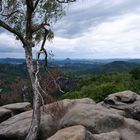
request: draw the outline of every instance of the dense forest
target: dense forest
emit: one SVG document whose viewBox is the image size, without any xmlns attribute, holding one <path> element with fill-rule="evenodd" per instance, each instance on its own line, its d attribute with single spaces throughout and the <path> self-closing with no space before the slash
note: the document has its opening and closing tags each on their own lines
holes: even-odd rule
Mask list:
<svg viewBox="0 0 140 140">
<path fill-rule="evenodd" d="M 67 59 L 65 60 L 57 60 L 49 62 L 49 71 L 53 73 L 53 71 L 57 69 L 57 74 L 56 78 L 58 83 L 61 87 L 64 92 L 63 94 L 56 90 L 51 91 L 51 94 L 58 99 L 70 98 L 71 99 L 78 98 L 89 97 L 93 99 L 98 102 L 104 99 L 108 95 L 117 91 L 130 90 L 140 93 L 140 61 L 136 60 L 115 60 L 103 60 L 98 61 L 92 60 L 73 60 Z M 13 102 L 17 102 L 21 101 L 22 87 L 26 86 L 29 93 L 31 93 L 31 89 L 30 82 L 27 72 L 26 65 L 24 60 L 15 60 L 14 63 L 9 63 L 12 61 L 6 59 L 6 61 L 1 60 L 0 69 L 0 87 L 1 91 L 0 96 L 1 94 L 0 105 L 1 105 Z M 42 76 L 43 78 L 48 76 L 48 72 L 42 71 Z M 28 99 L 30 102 L 32 98 L 32 94 L 29 94 Z M 47 84 L 47 80 L 43 84 Z M 43 71 L 43 66 L 42 66 L 41 65 Z"/>
</svg>

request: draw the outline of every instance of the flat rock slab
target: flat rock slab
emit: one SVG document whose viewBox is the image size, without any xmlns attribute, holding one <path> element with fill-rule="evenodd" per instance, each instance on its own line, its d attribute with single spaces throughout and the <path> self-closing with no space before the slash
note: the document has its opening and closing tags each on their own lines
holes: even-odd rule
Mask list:
<svg viewBox="0 0 140 140">
<path fill-rule="evenodd" d="M 11 110 L 6 109 L 2 107 L 0 107 L 0 123 L 6 120 L 11 117 L 11 112 L 12 114 Z"/>
<path fill-rule="evenodd" d="M 31 110 L 31 104 L 28 102 L 24 102 L 22 103 L 18 103 L 10 104 L 2 106 L 2 107 L 12 111 L 13 114 L 11 115 L 14 115 L 27 111 Z"/>
</svg>

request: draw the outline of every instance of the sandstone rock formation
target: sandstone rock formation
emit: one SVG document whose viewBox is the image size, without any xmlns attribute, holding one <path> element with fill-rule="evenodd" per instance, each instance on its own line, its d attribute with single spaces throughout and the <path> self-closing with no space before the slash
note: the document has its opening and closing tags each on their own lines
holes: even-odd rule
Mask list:
<svg viewBox="0 0 140 140">
<path fill-rule="evenodd" d="M 14 115 L 27 111 L 31 110 L 31 104 L 28 102 L 24 102 L 22 103 L 15 103 L 2 106 L 2 107 L 12 111 L 12 115 Z"/>
<path fill-rule="evenodd" d="M 125 91 L 110 95 L 102 102 L 97 104 L 92 100 L 87 98 L 83 99 L 79 99 L 73 100 L 66 99 L 62 101 L 63 105 L 63 111 L 64 109 L 63 115 L 58 116 L 58 119 L 54 118 L 52 114 L 47 114 L 49 113 L 42 112 L 40 131 L 39 136 L 39 140 L 138 140 L 140 137 L 140 108 L 140 96 L 133 92 L 129 91 Z M 0 139 L 5 140 L 9 139 L 14 140 L 24 140 L 29 128 L 31 121 L 32 114 L 32 110 L 17 115 L 12 117 L 5 121 L 0 124 Z M 54 106 L 57 107 L 55 102 L 51 104 L 45 106 L 47 111 Z M 58 115 L 61 114 L 59 111 Z"/>
<path fill-rule="evenodd" d="M 132 118 L 140 121 L 140 95 L 137 94 L 131 91 L 123 91 L 125 92 L 120 92 L 112 94 L 107 97 L 102 104 L 104 106 L 109 108 L 113 108 L 115 109 L 124 111 L 125 115 L 125 117 Z"/>
</svg>

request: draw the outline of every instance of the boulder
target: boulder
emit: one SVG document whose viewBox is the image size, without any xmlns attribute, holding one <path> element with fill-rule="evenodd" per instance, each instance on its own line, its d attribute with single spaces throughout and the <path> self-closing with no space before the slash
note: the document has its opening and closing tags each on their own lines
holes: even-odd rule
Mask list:
<svg viewBox="0 0 140 140">
<path fill-rule="evenodd" d="M 46 140 L 87 140 L 85 139 L 86 135 L 86 129 L 82 126 L 80 125 L 76 125 L 78 126 L 74 126 L 62 129 L 56 132 L 56 134 Z"/>
<path fill-rule="evenodd" d="M 22 140 L 24 139 L 26 134 L 27 134 L 31 121 L 32 113 L 32 111 L 29 111 L 22 113 L 12 117 L 9 119 L 5 121 L 0 124 L 0 139 L 5 140 L 9 139 L 18 140 L 18 139 Z"/>
<path fill-rule="evenodd" d="M 133 103 L 139 98 L 139 94 L 138 96 L 135 92 L 129 91 L 122 91 L 124 92 L 119 92 L 109 95 L 104 101 L 105 103 L 113 105 L 124 105 L 126 103 Z"/>
<path fill-rule="evenodd" d="M 93 100 L 88 99 L 68 100 L 67 99 L 57 103 L 53 103 L 45 106 L 46 110 L 45 111 L 49 113 L 42 112 L 41 118 L 41 122 L 39 136 L 39 140 L 66 140 L 64 139 L 71 140 L 138 140 L 140 136 L 140 122 L 136 120 L 124 117 L 123 115 L 124 111 L 120 110 L 116 111 L 117 109 L 112 108 L 104 106 L 101 104 L 95 104 Z M 1 123 L 0 124 L 0 140 L 24 140 L 28 132 L 31 123 L 32 115 L 32 110 L 16 115 Z M 126 104 L 133 105 L 137 103 L 137 105 L 140 101 L 136 99 L 133 103 L 123 103 Z M 137 110 L 136 106 L 131 106 L 130 112 Z M 63 105 L 62 108 L 58 109 L 58 104 Z M 53 112 L 57 114 L 49 114 L 50 111 L 55 111 Z M 62 110 L 63 109 L 62 115 L 60 115 Z M 55 109 L 57 106 L 57 112 Z"/>
<path fill-rule="evenodd" d="M 140 121 L 140 95 L 138 95 L 135 93 L 131 91 L 123 91 L 125 92 L 120 92 L 113 94 L 109 95 L 104 101 L 104 103 L 100 103 L 100 105 L 104 105 L 103 106 L 111 109 L 112 108 L 116 110 L 117 111 L 119 110 L 120 112 L 120 110 L 124 112 L 123 115 L 126 117 L 135 119 Z"/>
<path fill-rule="evenodd" d="M 14 115 L 27 111 L 31 110 L 31 104 L 28 102 L 24 102 L 22 103 L 18 103 L 10 104 L 2 106 L 4 108 L 8 109 L 12 111 L 12 115 Z"/>
<path fill-rule="evenodd" d="M 31 111 L 27 111 L 12 117 L 9 119 L 0 124 L 0 139 L 5 140 L 10 139 L 19 140 L 25 139 L 25 137 L 28 132 L 30 126 L 32 115 L 32 109 Z M 58 121 L 59 123 L 59 117 L 57 118 L 55 118 L 56 121 L 54 121 L 54 120 L 50 114 L 42 112 L 41 119 L 40 134 L 39 138 L 40 140 L 44 140 L 53 134 L 57 131 Z M 64 105 L 62 109 L 66 110 L 72 106 L 79 103 L 80 102 L 84 102 L 88 104 L 92 102 L 93 103 L 95 102 L 91 99 L 89 99 L 85 98 L 87 99 L 65 100 L 62 101 L 62 105 Z M 14 110 L 15 107 L 17 110 L 21 108 L 21 106 L 18 106 L 19 104 L 15 104 L 11 106 L 9 105 L 3 106 L 5 107 Z M 45 106 L 46 110 L 46 111 L 53 107 L 53 106 L 58 108 L 58 105 L 60 102 L 56 103 L 54 103 Z M 63 113 L 60 117 L 61 118 L 63 115 Z M 61 111 L 61 109 L 59 113 L 60 115 Z M 17 107 L 15 106 L 17 105 Z M 24 108 L 23 110 L 25 110 Z M 56 115 L 55 117 L 57 117 Z"/>
<path fill-rule="evenodd" d="M 0 107 L 0 123 L 6 120 L 11 117 L 11 111 L 2 107 Z"/>
<path fill-rule="evenodd" d="M 88 131 L 92 132 L 93 133 L 102 133 L 112 131 L 122 126 L 124 121 L 124 118 L 120 115 L 117 113 L 113 112 L 108 109 L 92 104 L 87 104 L 81 103 L 83 104 L 77 104 L 68 110 L 67 112 L 61 120 L 60 123 L 60 128 L 64 128 L 68 126 L 78 125 L 82 125 L 86 127 Z"/>
<path fill-rule="evenodd" d="M 121 140 L 121 138 L 120 133 L 115 131 L 107 133 L 95 134 L 93 134 L 86 130 L 85 127 L 81 126 L 82 125 L 78 125 L 76 126 L 68 127 L 60 130 L 55 133 L 54 135 L 47 139 L 48 140 Z"/>
<path fill-rule="evenodd" d="M 27 135 L 31 122 L 32 115 L 32 111 L 29 111 L 16 115 L 5 121 L 0 124 L 0 139 L 5 140 L 9 139 L 12 140 L 24 140 L 26 135 Z M 57 125 L 56 124 L 52 117 L 48 114 L 44 113 L 42 113 L 41 121 L 40 132 L 40 140 L 44 140 L 48 137 L 52 135 L 52 134 L 56 132 Z"/>
</svg>

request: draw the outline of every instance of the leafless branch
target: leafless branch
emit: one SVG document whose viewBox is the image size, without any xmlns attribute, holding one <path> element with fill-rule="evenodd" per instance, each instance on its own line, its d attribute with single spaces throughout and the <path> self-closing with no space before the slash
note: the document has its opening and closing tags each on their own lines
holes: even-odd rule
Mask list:
<svg viewBox="0 0 140 140">
<path fill-rule="evenodd" d="M 64 92 L 61 88 L 59 84 L 58 85 L 57 81 L 53 76 L 50 71 L 46 68 L 45 68 L 48 73 L 51 77 L 55 85 L 61 93 L 65 93 Z"/>
<path fill-rule="evenodd" d="M 44 53 L 45 55 L 45 69 L 47 72 L 51 77 L 55 85 L 58 89 L 60 92 L 64 93 L 64 90 L 63 92 L 60 86 L 57 82 L 56 80 L 51 73 L 47 68 L 47 56 L 48 58 L 46 50 L 44 47 L 46 40 L 47 36 L 47 32 L 45 30 L 45 34 L 41 47 L 40 52 Z"/>
</svg>

